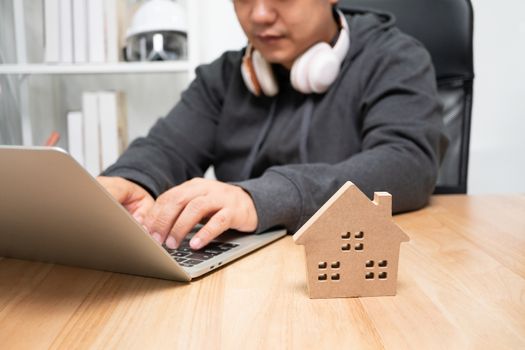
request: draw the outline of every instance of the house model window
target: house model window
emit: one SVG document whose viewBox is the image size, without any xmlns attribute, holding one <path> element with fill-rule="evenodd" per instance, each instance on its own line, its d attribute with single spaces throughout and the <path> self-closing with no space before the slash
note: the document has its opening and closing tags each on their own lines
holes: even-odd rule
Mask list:
<svg viewBox="0 0 525 350">
<path fill-rule="evenodd" d="M 318 276 L 317 278 L 318 282 L 323 282 L 328 280 L 328 275 L 330 275 L 330 280 L 335 281 L 339 281 L 340 279 L 340 274 L 333 270 L 337 270 L 341 268 L 341 264 L 340 261 L 335 261 L 330 264 L 330 267 L 326 261 L 322 261 L 318 263 Z"/>
<path fill-rule="evenodd" d="M 342 242 L 341 249 L 343 251 L 350 252 L 353 245 L 355 251 L 363 251 L 364 249 L 364 243 L 358 241 L 362 241 L 364 238 L 364 233 L 363 231 L 359 231 L 354 234 L 352 240 L 352 233 L 348 231 L 342 234 L 341 233 L 341 238 Z"/>
<path fill-rule="evenodd" d="M 392 196 L 385 192 L 376 192 L 372 202 L 352 182 L 346 182 L 293 236 L 295 244 L 300 244 L 305 246 L 309 294 L 311 298 L 322 298 L 396 295 L 396 290 L 400 243 L 409 240 L 408 236 L 393 222 L 391 212 Z"/>
</svg>

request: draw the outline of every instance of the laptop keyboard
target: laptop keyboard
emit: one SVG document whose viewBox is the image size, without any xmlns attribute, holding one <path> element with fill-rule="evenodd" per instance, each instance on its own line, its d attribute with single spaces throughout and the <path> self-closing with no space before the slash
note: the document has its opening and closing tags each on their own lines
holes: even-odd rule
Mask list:
<svg viewBox="0 0 525 350">
<path fill-rule="evenodd" d="M 208 245 L 199 250 L 192 250 L 189 245 L 190 238 L 185 238 L 177 250 L 168 248 L 164 245 L 163 246 L 170 255 L 183 267 L 192 267 L 238 246 L 238 244 L 215 241 L 211 241 Z"/>
</svg>

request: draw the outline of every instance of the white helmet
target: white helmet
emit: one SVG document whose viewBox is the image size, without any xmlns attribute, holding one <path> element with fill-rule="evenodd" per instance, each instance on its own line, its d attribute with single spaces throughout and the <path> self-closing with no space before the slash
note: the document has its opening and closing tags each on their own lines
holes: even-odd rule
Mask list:
<svg viewBox="0 0 525 350">
<path fill-rule="evenodd" d="M 132 18 L 131 24 L 126 33 L 126 60 L 131 61 L 164 60 L 187 59 L 187 22 L 184 7 L 176 1 L 170 0 L 150 0 L 141 5 Z"/>
</svg>

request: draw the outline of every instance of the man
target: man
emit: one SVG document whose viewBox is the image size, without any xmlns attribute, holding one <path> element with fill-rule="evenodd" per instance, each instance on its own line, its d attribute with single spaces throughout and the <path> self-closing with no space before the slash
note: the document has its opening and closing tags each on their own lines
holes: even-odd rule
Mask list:
<svg viewBox="0 0 525 350">
<path fill-rule="evenodd" d="M 443 140 L 442 125 L 433 69 L 428 54 L 419 43 L 395 29 L 393 19 L 388 15 L 356 11 L 342 18 L 335 10 L 336 0 L 233 0 L 235 11 L 250 44 L 246 50 L 226 53 L 214 62 L 198 68 L 196 78 L 167 117 L 159 120 L 146 137 L 134 141 L 116 164 L 108 169 L 99 180 L 160 243 L 175 249 L 197 223 L 207 221 L 190 242 L 192 249 L 199 249 L 229 228 L 245 232 L 260 232 L 281 225 L 293 233 L 346 181 L 352 181 L 368 195 L 380 190 L 392 192 L 394 212 L 417 209 L 425 205 L 434 187 Z M 200 178 L 209 165 L 214 165 L 217 181 Z"/>
</svg>

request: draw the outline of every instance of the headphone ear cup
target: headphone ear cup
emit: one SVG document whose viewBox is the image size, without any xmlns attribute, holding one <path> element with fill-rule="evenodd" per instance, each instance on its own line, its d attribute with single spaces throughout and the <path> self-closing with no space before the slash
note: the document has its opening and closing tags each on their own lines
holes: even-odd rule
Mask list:
<svg viewBox="0 0 525 350">
<path fill-rule="evenodd" d="M 294 63 L 291 70 L 291 82 L 293 87 L 297 90 L 305 94 L 309 94 L 314 92 L 311 82 L 310 68 L 313 62 L 317 61 L 318 55 L 330 54 L 331 48 L 329 44 L 323 42 L 317 44 L 313 46 L 300 56 Z"/>
<path fill-rule="evenodd" d="M 328 52 L 319 52 L 311 61 L 309 65 L 307 74 L 310 88 L 314 93 L 325 93 L 328 89 L 337 78 L 340 71 L 340 64 L 336 56 L 330 51 Z"/>
<path fill-rule="evenodd" d="M 336 43 L 332 48 L 328 43 L 322 42 L 313 46 L 300 56 L 293 64 L 290 77 L 292 86 L 298 91 L 305 94 L 318 93 L 324 93 L 333 84 L 340 72 L 342 63 L 347 55 L 350 45 L 350 33 L 348 24 L 343 13 L 337 10 L 341 29 Z"/>
<path fill-rule="evenodd" d="M 258 82 L 254 68 L 250 56 L 245 56 L 241 65 L 241 73 L 245 84 L 249 91 L 253 93 L 254 95 L 259 96 L 261 93 L 261 88 Z"/>
<path fill-rule="evenodd" d="M 259 51 L 255 50 L 252 54 L 252 62 L 256 77 L 261 88 L 265 95 L 270 97 L 275 96 L 278 92 L 278 85 L 275 79 L 271 65 L 263 58 Z"/>
</svg>

